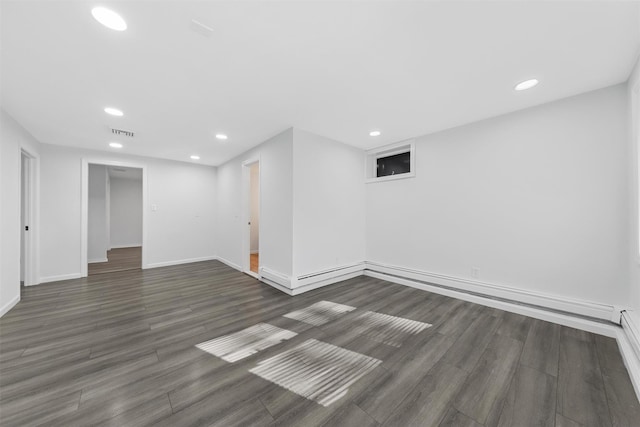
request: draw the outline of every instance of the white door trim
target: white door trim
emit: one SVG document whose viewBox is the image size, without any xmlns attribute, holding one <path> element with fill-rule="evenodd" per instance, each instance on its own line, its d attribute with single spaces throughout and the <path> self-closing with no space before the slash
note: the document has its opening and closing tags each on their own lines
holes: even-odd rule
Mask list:
<svg viewBox="0 0 640 427">
<path fill-rule="evenodd" d="M 260 156 L 258 155 L 250 158 L 242 162 L 242 198 L 241 205 L 242 213 L 241 217 L 242 223 L 242 264 L 241 264 L 243 272 L 257 278 L 260 276 L 250 270 L 250 215 L 251 180 L 251 166 L 257 163 L 259 166 L 259 181 L 261 184 L 261 177 Z M 262 204 L 262 200 L 260 196 L 259 204 L 261 211 Z M 260 239 L 259 240 L 259 247 L 260 245 Z"/>
<path fill-rule="evenodd" d="M 81 277 L 87 277 L 88 273 L 87 259 L 88 241 L 88 172 L 89 164 L 95 164 L 99 165 L 138 168 L 142 170 L 142 260 L 141 265 L 142 269 L 147 268 L 147 226 L 148 222 L 147 197 L 148 190 L 147 179 L 147 168 L 145 164 L 126 161 L 115 161 L 111 159 L 89 158 L 82 158 L 81 201 L 81 238 L 80 265 Z"/>
<path fill-rule="evenodd" d="M 39 281 L 39 210 L 39 156 L 25 147 L 21 147 L 21 158 L 23 154 L 27 160 L 27 180 L 25 188 L 26 198 L 26 223 L 29 227 L 29 231 L 26 235 L 24 241 L 25 246 L 24 269 L 24 286 L 38 285 Z M 20 233 L 24 233 L 23 229 Z"/>
</svg>

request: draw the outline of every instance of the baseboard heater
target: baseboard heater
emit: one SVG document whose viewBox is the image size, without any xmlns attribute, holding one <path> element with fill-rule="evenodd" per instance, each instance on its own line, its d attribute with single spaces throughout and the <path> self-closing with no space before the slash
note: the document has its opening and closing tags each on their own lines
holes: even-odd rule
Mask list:
<svg viewBox="0 0 640 427">
<path fill-rule="evenodd" d="M 636 329 L 636 326 L 631 319 L 629 315 L 630 314 L 623 310 L 621 317 L 621 325 L 626 334 L 628 338 L 632 348 L 638 360 L 640 360 L 640 330 Z"/>
<path fill-rule="evenodd" d="M 553 313 L 577 318 L 606 325 L 612 325 L 621 326 L 618 323 L 608 320 L 572 312 L 535 304 L 504 298 L 445 285 L 429 282 L 414 278 L 409 279 L 405 277 L 391 273 L 378 271 L 374 269 L 366 267 L 364 273 L 370 272 L 379 275 L 387 276 L 432 287 L 439 288 L 452 292 L 459 293 L 500 302 L 538 310 L 541 310 Z"/>
<path fill-rule="evenodd" d="M 297 280 L 300 281 L 330 274 L 341 272 L 345 273 L 349 273 L 355 271 L 364 269 L 364 262 L 360 263 L 344 266 L 334 268 L 303 275 L 297 277 Z"/>
</svg>

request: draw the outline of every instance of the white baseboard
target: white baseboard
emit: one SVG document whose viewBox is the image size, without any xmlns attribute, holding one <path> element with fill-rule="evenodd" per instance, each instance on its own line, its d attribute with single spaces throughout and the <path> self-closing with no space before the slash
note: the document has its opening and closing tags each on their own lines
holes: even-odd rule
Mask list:
<svg viewBox="0 0 640 427">
<path fill-rule="evenodd" d="M 486 306 L 527 316 L 598 334 L 615 338 L 618 326 L 608 323 L 591 320 L 569 314 L 565 314 L 540 308 L 533 307 L 512 302 L 503 301 L 464 292 L 427 284 L 408 279 L 405 279 L 373 271 L 365 270 L 364 275 L 419 289 Z"/>
<path fill-rule="evenodd" d="M 95 259 L 90 259 L 89 258 L 88 263 L 97 263 L 108 262 L 108 260 L 105 256 L 105 258 Z"/>
<path fill-rule="evenodd" d="M 283 286 L 278 283 L 266 278 L 263 275 L 260 279 L 260 281 L 284 293 L 290 296 L 293 296 L 293 291 L 289 288 Z"/>
<path fill-rule="evenodd" d="M 14 307 L 20 300 L 20 293 L 17 294 L 19 295 L 17 295 L 7 303 L 4 306 L 0 307 L 0 317 L 1 317 Z"/>
<path fill-rule="evenodd" d="M 201 257 L 186 259 L 177 260 L 160 262 L 147 264 L 141 268 L 145 269 L 156 268 L 161 267 L 178 265 L 204 261 L 216 260 L 219 258 L 215 256 L 204 256 L 206 257 Z"/>
<path fill-rule="evenodd" d="M 266 267 L 260 267 L 260 280 L 269 285 L 289 295 L 293 295 L 291 285 L 291 278 L 283 273 L 277 272 Z"/>
<path fill-rule="evenodd" d="M 252 277 L 259 280 L 260 278 L 260 276 L 256 273 L 252 271 L 244 271 L 243 273 Z"/>
<path fill-rule="evenodd" d="M 69 280 L 81 278 L 81 273 L 71 273 L 69 274 L 57 275 L 53 276 L 49 276 L 41 277 L 39 281 L 39 283 L 46 283 L 60 281 L 65 280 Z"/>
<path fill-rule="evenodd" d="M 269 285 L 289 295 L 294 296 L 322 287 L 338 282 L 362 275 L 364 270 L 365 265 L 364 261 L 356 263 L 342 266 L 332 269 L 303 275 L 293 278 L 265 267 L 260 267 L 260 280 Z"/>
<path fill-rule="evenodd" d="M 302 293 L 338 282 L 362 275 L 365 268 L 365 261 L 349 264 L 330 269 L 302 275 L 298 276 L 290 282 L 293 291 L 292 295 L 298 295 Z"/>
<path fill-rule="evenodd" d="M 250 254 L 258 254 L 259 252 L 259 250 L 252 250 L 251 249 Z"/>
<path fill-rule="evenodd" d="M 407 280 L 428 284 L 433 284 L 457 291 L 526 304 L 552 310 L 609 321 L 614 318 L 615 310 L 614 306 L 530 291 L 484 282 L 401 267 L 372 262 L 366 262 L 367 271 L 377 272 Z"/>
<path fill-rule="evenodd" d="M 111 246 L 109 249 L 109 250 L 114 249 L 131 248 L 138 247 L 142 247 L 142 244 L 140 243 L 136 243 L 134 244 L 116 245 Z"/>
<path fill-rule="evenodd" d="M 243 271 L 242 267 L 224 258 L 220 257 L 215 257 L 215 259 L 216 259 L 230 267 L 242 272 Z"/>
<path fill-rule="evenodd" d="M 350 279 L 356 277 L 363 275 L 362 269 L 358 271 L 352 272 L 329 278 L 317 281 L 312 282 L 305 285 L 296 287 L 297 288 L 292 289 L 292 295 L 298 295 L 318 288 L 330 285 L 334 283 Z"/>
<path fill-rule="evenodd" d="M 622 316 L 622 327 L 618 332 L 617 342 L 624 362 L 638 398 L 640 401 L 640 315 L 636 312 L 625 312 Z"/>
</svg>

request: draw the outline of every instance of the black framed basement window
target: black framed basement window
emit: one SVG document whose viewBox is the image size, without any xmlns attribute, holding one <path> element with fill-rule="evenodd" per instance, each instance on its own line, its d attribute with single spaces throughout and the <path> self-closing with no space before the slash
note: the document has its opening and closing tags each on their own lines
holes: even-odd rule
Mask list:
<svg viewBox="0 0 640 427">
<path fill-rule="evenodd" d="M 410 151 L 383 157 L 376 158 L 376 177 L 380 177 L 410 173 L 411 169 L 410 164 L 411 154 Z"/>
<path fill-rule="evenodd" d="M 415 145 L 413 141 L 405 141 L 400 143 L 367 151 L 366 183 L 385 181 L 396 179 L 415 177 Z"/>
</svg>

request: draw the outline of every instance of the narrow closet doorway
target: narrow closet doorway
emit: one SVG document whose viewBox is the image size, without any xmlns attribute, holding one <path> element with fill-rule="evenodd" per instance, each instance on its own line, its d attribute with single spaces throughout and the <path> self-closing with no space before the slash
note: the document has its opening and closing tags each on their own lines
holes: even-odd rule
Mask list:
<svg viewBox="0 0 640 427">
<path fill-rule="evenodd" d="M 248 188 L 247 192 L 249 197 L 247 218 L 248 218 L 247 226 L 248 236 L 248 254 L 246 254 L 248 260 L 245 264 L 245 271 L 257 276 L 259 274 L 260 258 L 259 230 L 260 228 L 260 177 L 259 162 L 254 162 L 245 166 L 245 175 L 248 171 L 248 178 L 247 182 Z"/>
<path fill-rule="evenodd" d="M 88 243 L 87 247 L 88 275 L 93 275 L 121 271 L 142 269 L 142 209 L 143 205 L 142 192 L 142 168 L 89 164 L 88 201 Z"/>
</svg>

